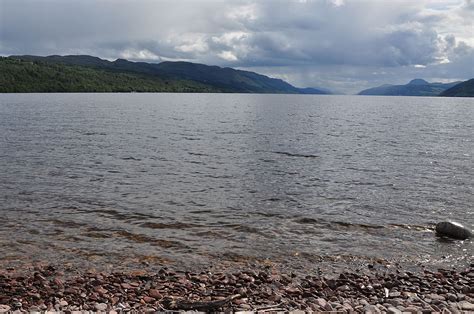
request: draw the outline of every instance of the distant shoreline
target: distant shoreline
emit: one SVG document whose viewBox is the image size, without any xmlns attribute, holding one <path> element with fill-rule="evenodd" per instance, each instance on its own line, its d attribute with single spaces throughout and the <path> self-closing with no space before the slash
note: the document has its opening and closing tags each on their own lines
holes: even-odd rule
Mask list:
<svg viewBox="0 0 474 314">
<path fill-rule="evenodd" d="M 76 55 L 62 56 L 54 55 L 45 57 L 25 55 L 21 56 L 0 57 L 0 93 L 35 92 L 153 92 L 198 93 L 229 93 L 326 95 L 335 93 L 327 89 L 310 87 L 298 88 L 280 79 L 273 78 L 253 72 L 239 70 L 227 67 L 222 67 L 186 62 L 166 62 L 156 63 L 134 62 L 122 59 L 110 61 L 87 55 Z M 361 91 L 356 95 L 405 96 L 429 96 L 474 97 L 474 79 L 463 82 L 459 81 L 448 83 L 430 83 L 422 79 L 415 79 L 404 85 L 393 85 L 387 84 Z"/>
</svg>

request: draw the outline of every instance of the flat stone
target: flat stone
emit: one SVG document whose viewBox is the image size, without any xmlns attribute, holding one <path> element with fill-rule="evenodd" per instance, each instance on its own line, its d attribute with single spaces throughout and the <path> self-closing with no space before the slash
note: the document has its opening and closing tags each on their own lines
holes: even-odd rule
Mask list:
<svg viewBox="0 0 474 314">
<path fill-rule="evenodd" d="M 103 303 L 96 303 L 95 305 L 95 309 L 98 311 L 105 311 L 107 308 L 107 304 Z"/>
<path fill-rule="evenodd" d="M 387 310 L 383 305 L 379 304 L 375 305 L 380 309 L 381 312 L 387 312 Z"/>
<path fill-rule="evenodd" d="M 402 311 L 401 311 L 394 307 L 388 307 L 387 310 L 387 314 L 402 314 Z"/>
<path fill-rule="evenodd" d="M 250 305 L 246 304 L 241 304 L 240 303 L 239 308 L 246 310 L 251 310 L 252 308 Z"/>
<path fill-rule="evenodd" d="M 410 307 L 406 307 L 403 312 L 406 312 L 416 314 L 422 311 L 418 308 L 413 306 L 408 306 Z"/>
<path fill-rule="evenodd" d="M 326 300 L 322 298 L 318 298 L 315 302 L 317 305 L 323 309 L 325 308 L 327 304 L 328 304 Z"/>
<path fill-rule="evenodd" d="M 403 300 L 399 298 L 394 298 L 396 299 L 389 299 L 385 301 L 387 303 L 393 306 L 393 307 L 397 307 L 403 305 L 404 303 L 404 301 Z"/>
<path fill-rule="evenodd" d="M 457 314 L 461 313 L 459 309 L 455 306 L 449 306 L 448 308 L 449 312 L 453 314 Z"/>
<path fill-rule="evenodd" d="M 363 308 L 364 313 L 381 313 L 381 311 L 377 306 L 373 305 L 369 305 L 371 304 L 367 305 Z"/>
<path fill-rule="evenodd" d="M 342 291 L 349 291 L 351 290 L 349 286 L 347 285 L 343 285 L 339 287 L 338 286 L 337 290 Z"/>
<path fill-rule="evenodd" d="M 425 296 L 429 298 L 432 300 L 445 301 L 445 297 L 437 294 L 429 294 Z"/>
<path fill-rule="evenodd" d="M 417 296 L 417 294 L 413 292 L 404 291 L 402 294 L 403 296 L 408 298 L 412 298 Z"/>
<path fill-rule="evenodd" d="M 145 303 L 154 303 L 156 301 L 155 298 L 147 296 L 143 296 L 143 298 L 142 298 Z"/>
<path fill-rule="evenodd" d="M 352 305 L 348 303 L 343 303 L 343 305 L 342 306 L 344 311 L 348 312 L 352 312 L 354 311 Z"/>
<path fill-rule="evenodd" d="M 149 296 L 154 298 L 157 299 L 162 299 L 162 296 L 159 290 L 154 289 L 150 289 L 148 295 L 149 293 Z"/>
<path fill-rule="evenodd" d="M 457 299 L 456 295 L 452 293 L 447 293 L 445 296 L 448 301 L 455 302 Z"/>
<path fill-rule="evenodd" d="M 0 313 L 5 313 L 10 311 L 11 307 L 7 305 L 1 304 L 0 305 Z"/>
<path fill-rule="evenodd" d="M 462 310 L 467 311 L 474 311 L 474 304 L 467 301 L 462 301 L 458 303 L 458 305 Z"/>
<path fill-rule="evenodd" d="M 401 292 L 395 291 L 394 292 L 390 292 L 389 295 L 390 298 L 396 298 L 401 296 Z"/>
</svg>

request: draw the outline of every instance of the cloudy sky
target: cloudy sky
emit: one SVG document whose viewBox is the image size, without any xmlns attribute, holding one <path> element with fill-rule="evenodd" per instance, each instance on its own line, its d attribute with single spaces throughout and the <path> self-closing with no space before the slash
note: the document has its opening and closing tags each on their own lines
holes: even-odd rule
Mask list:
<svg viewBox="0 0 474 314">
<path fill-rule="evenodd" d="M 245 69 L 284 79 L 299 87 L 324 87 L 346 93 L 355 93 L 362 89 L 387 83 L 405 83 L 415 77 L 435 81 L 463 80 L 474 77 L 474 0 L 232 0 L 228 1 L 204 0 L 0 0 L 0 55 L 25 54 L 43 55 L 60 54 L 89 54 L 112 60 L 119 58 L 152 62 L 167 60 L 183 60 Z"/>
</svg>

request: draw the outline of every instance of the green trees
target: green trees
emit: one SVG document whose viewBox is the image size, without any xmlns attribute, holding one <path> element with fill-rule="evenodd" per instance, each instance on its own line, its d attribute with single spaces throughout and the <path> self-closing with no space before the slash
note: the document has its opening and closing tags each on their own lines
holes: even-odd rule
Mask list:
<svg viewBox="0 0 474 314">
<path fill-rule="evenodd" d="M 47 63 L 39 61 L 29 61 L 12 58 L 0 57 L 0 92 L 4 93 L 25 92 L 218 92 L 217 88 L 196 82 L 185 80 L 167 79 L 137 74 L 116 72 L 74 65 L 68 65 L 56 63 Z"/>
</svg>

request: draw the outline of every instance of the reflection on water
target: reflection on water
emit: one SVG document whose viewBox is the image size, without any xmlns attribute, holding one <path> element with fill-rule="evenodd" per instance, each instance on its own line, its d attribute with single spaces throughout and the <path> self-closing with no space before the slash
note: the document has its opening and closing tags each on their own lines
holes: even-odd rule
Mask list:
<svg viewBox="0 0 474 314">
<path fill-rule="evenodd" d="M 0 253 L 3 261 L 57 259 L 90 265 L 127 263 L 131 261 L 178 262 L 185 266 L 208 263 L 211 259 L 267 259 L 294 263 L 294 267 L 322 256 L 380 257 L 389 259 L 419 261 L 440 265 L 466 264 L 473 256 L 473 241 L 443 241 L 433 235 L 433 224 L 448 217 L 473 227 L 474 143 L 474 100 L 468 99 L 392 97 L 178 94 L 21 94 L 0 96 L 0 211 Z"/>
</svg>

